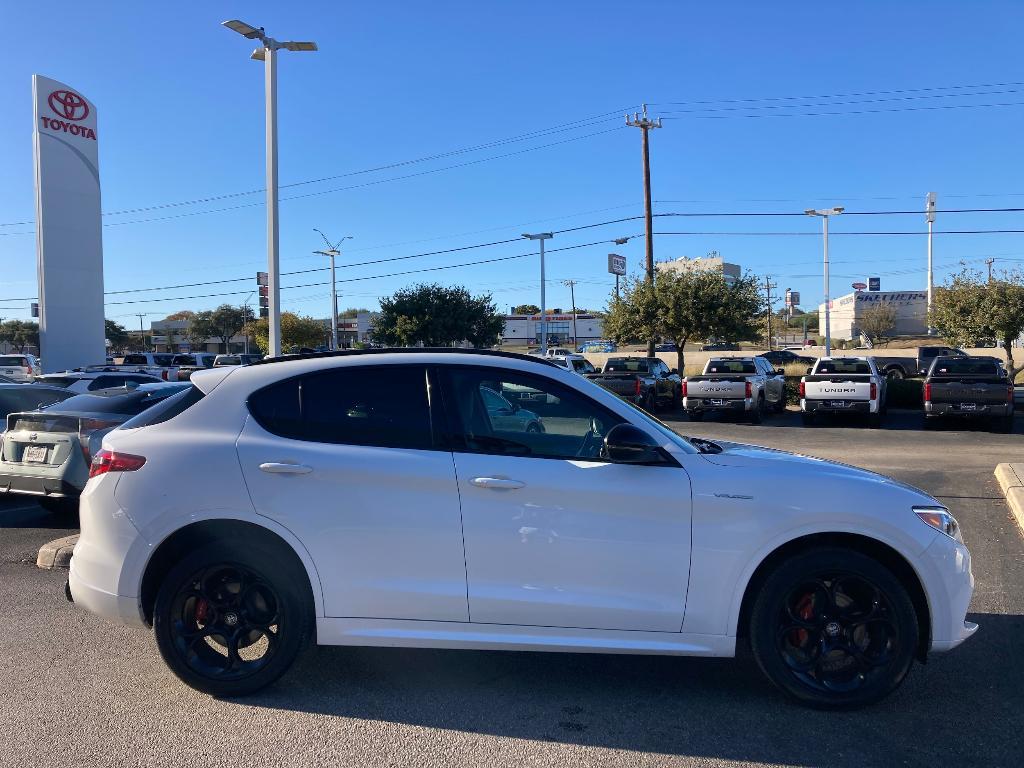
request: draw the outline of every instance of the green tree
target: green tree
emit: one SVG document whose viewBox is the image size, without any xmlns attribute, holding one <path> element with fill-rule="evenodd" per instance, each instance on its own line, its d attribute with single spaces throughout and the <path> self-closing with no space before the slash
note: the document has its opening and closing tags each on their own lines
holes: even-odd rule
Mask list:
<svg viewBox="0 0 1024 768">
<path fill-rule="evenodd" d="M 381 299 L 381 311 L 376 320 L 373 334 L 376 341 L 393 346 L 448 346 L 466 341 L 475 347 L 488 347 L 494 345 L 503 329 L 503 321 L 489 293 L 472 297 L 464 287 L 447 287 L 436 284 L 422 284 L 397 291 L 393 296 Z"/>
<path fill-rule="evenodd" d="M 27 347 L 39 347 L 39 328 L 37 323 L 33 321 L 9 320 L 0 324 L 0 342 L 5 342 L 17 348 L 19 352 L 24 353 Z"/>
<path fill-rule="evenodd" d="M 865 310 L 857 324 L 860 332 L 874 346 L 884 342 L 891 334 L 896 325 L 897 315 L 894 307 L 880 303 Z"/>
<path fill-rule="evenodd" d="M 113 320 L 105 319 L 105 337 L 109 342 L 111 347 L 115 349 L 123 349 L 128 343 L 130 336 L 128 330 L 119 323 Z"/>
<path fill-rule="evenodd" d="M 314 347 L 324 342 L 326 331 L 326 327 L 322 321 L 288 312 L 284 312 L 281 316 L 281 345 L 283 350 L 287 350 L 293 347 Z M 246 324 L 246 328 L 263 354 L 269 354 L 269 324 L 267 318 L 261 318 L 253 320 Z"/>
<path fill-rule="evenodd" d="M 344 310 L 339 313 L 339 319 L 353 319 L 362 313 L 369 313 L 369 310 L 365 308 L 353 308 L 351 307 Z"/>
<path fill-rule="evenodd" d="M 205 310 L 193 314 L 188 320 L 188 324 L 184 334 L 193 351 L 205 350 L 208 338 L 217 336 L 217 329 L 213 321 L 213 311 Z"/>
<path fill-rule="evenodd" d="M 182 310 L 169 314 L 164 320 L 172 321 L 189 320 L 195 315 L 195 312 L 191 310 Z"/>
<path fill-rule="evenodd" d="M 512 314 L 521 315 L 534 315 L 540 313 L 540 307 L 533 304 L 521 304 L 523 305 L 518 305 L 511 308 Z"/>
<path fill-rule="evenodd" d="M 1004 351 L 1011 381 L 1024 367 L 1015 365 L 1012 345 L 1024 331 L 1024 272 L 1017 270 L 1002 273 L 989 282 L 979 272 L 965 268 L 951 279 L 948 285 L 935 289 L 932 311 L 929 315 L 929 324 L 952 344 L 970 346 L 984 339 L 994 339 Z"/>
<path fill-rule="evenodd" d="M 667 271 L 658 274 L 653 285 L 640 278 L 627 278 L 618 300 L 613 293 L 604 323 L 605 335 L 618 342 L 640 341 L 655 337 L 671 340 L 677 347 L 677 369 L 683 372 L 685 363 L 684 346 L 690 340 L 704 338 L 744 339 L 756 336 L 759 320 L 763 325 L 763 301 L 756 278 L 748 273 L 730 285 L 721 273 L 710 271 L 677 272 Z"/>
<path fill-rule="evenodd" d="M 235 306 L 227 304 L 222 304 L 212 311 L 209 318 L 213 331 L 211 335 L 220 339 L 225 353 L 229 351 L 229 345 L 231 338 L 240 333 L 243 327 L 254 317 L 252 308 L 245 306 Z"/>
</svg>

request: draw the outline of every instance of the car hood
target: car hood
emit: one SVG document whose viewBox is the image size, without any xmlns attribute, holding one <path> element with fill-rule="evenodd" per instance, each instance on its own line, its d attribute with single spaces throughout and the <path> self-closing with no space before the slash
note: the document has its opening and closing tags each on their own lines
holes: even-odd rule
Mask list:
<svg viewBox="0 0 1024 768">
<path fill-rule="evenodd" d="M 722 452 L 701 454 L 706 461 L 719 466 L 766 472 L 778 480 L 780 489 L 788 482 L 798 483 L 803 479 L 813 479 L 816 488 L 821 489 L 849 482 L 874 484 L 920 497 L 917 503 L 930 504 L 940 504 L 933 497 L 918 488 L 870 470 L 824 459 L 753 445 L 715 440 L 715 444 L 722 448 Z"/>
</svg>

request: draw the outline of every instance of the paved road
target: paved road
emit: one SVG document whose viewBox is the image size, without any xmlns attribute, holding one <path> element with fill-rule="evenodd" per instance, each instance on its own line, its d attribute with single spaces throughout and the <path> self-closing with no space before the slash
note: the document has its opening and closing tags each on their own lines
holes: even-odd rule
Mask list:
<svg viewBox="0 0 1024 768">
<path fill-rule="evenodd" d="M 35 546 L 63 534 L 64 523 L 30 505 L 0 500 L 0 603 L 6 615 L 0 638 L 0 765 L 233 765 L 595 766 L 754 765 L 845 766 L 1021 765 L 1024 735 L 1024 546 L 991 475 L 995 463 L 1024 455 L 1022 436 L 954 431 L 918 432 L 910 415 L 896 413 L 889 428 L 877 431 L 842 426 L 801 429 L 792 413 L 762 425 L 672 422 L 680 431 L 714 439 L 737 439 L 837 459 L 886 472 L 940 496 L 955 511 L 974 554 L 977 586 L 971 617 L 982 625 L 976 637 L 955 652 L 915 667 L 903 688 L 877 707 L 854 713 L 819 713 L 788 704 L 763 680 L 746 652 L 735 661 L 618 656 L 320 648 L 311 650 L 282 682 L 257 697 L 237 702 L 212 700 L 178 684 L 161 663 L 149 633 L 107 624 L 64 602 L 61 591 L 65 574 L 33 568 Z"/>
</svg>

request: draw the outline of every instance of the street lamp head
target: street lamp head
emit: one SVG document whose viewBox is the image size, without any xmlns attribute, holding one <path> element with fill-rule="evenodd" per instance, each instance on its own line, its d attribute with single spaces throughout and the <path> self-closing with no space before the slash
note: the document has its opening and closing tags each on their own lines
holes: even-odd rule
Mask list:
<svg viewBox="0 0 1024 768">
<path fill-rule="evenodd" d="M 249 39 L 260 39 L 264 33 L 263 27 L 258 28 L 237 19 L 233 19 L 222 22 L 222 25 Z"/>
<path fill-rule="evenodd" d="M 845 208 L 843 207 L 834 207 L 831 211 L 832 216 L 833 215 L 838 215 L 842 214 L 845 210 Z"/>
<path fill-rule="evenodd" d="M 844 212 L 845 208 L 841 207 L 834 207 L 830 209 L 805 209 L 805 215 L 814 216 L 826 217 L 834 215 L 839 215 Z"/>
<path fill-rule="evenodd" d="M 617 245 L 623 245 L 627 243 L 630 237 L 623 237 L 619 238 L 613 239 L 613 243 Z"/>
<path fill-rule="evenodd" d="M 266 57 L 266 50 L 263 46 L 255 49 L 250 56 L 251 60 L 264 61 Z"/>
<path fill-rule="evenodd" d="M 311 41 L 287 41 L 279 45 L 284 48 L 291 51 L 317 51 L 318 47 L 316 43 Z"/>
<path fill-rule="evenodd" d="M 545 240 L 553 238 L 553 233 L 548 232 L 546 233 L 541 233 L 533 234 L 523 233 L 522 237 L 532 240 Z"/>
</svg>

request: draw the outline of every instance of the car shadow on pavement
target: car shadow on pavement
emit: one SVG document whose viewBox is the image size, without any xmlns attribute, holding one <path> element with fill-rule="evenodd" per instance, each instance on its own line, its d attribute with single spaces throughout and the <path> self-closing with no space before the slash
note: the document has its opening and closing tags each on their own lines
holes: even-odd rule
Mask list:
<svg viewBox="0 0 1024 768">
<path fill-rule="evenodd" d="M 753 425 L 741 418 L 735 417 L 710 417 L 700 421 L 692 421 L 681 411 L 655 414 L 679 433 L 686 434 L 689 426 L 716 423 L 740 427 L 781 427 L 813 430 L 827 428 L 870 429 L 866 419 L 852 416 L 832 416 L 820 417 L 811 425 L 804 425 L 799 411 L 791 409 L 779 414 L 769 414 L 759 425 Z M 950 432 L 961 431 L 1002 433 L 984 419 L 939 421 L 925 425 L 921 410 L 893 409 L 886 414 L 876 431 L 909 431 L 928 432 L 935 431 Z M 1016 434 L 1024 430 L 1022 420 L 1018 415 L 1013 430 Z"/>
<path fill-rule="evenodd" d="M 240 704 L 505 737 L 651 753 L 779 764 L 842 766 L 951 764 L 1018 765 L 1024 730 L 1019 704 L 1024 682 L 1024 615 L 977 614 L 969 617 L 982 625 L 975 637 L 949 654 L 933 656 L 925 666 L 916 663 L 903 687 L 880 704 L 855 712 L 816 712 L 790 703 L 765 680 L 742 643 L 737 659 L 702 659 L 648 656 L 354 648 L 313 648 L 281 682 Z"/>
</svg>

